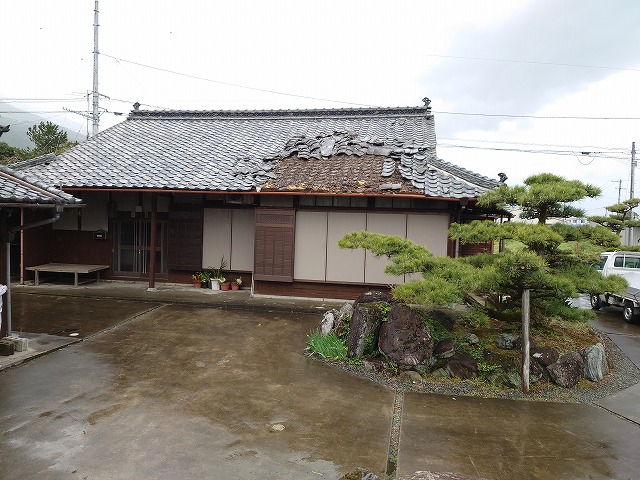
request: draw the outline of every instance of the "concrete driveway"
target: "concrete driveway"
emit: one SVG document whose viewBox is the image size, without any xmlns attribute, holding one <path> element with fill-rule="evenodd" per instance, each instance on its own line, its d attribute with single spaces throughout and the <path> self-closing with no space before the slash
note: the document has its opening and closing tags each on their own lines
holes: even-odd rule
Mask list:
<svg viewBox="0 0 640 480">
<path fill-rule="evenodd" d="M 368 468 L 383 478 L 386 469 L 396 392 L 303 356 L 306 334 L 319 325 L 320 315 L 297 311 L 282 312 L 269 306 L 247 310 L 131 300 L 130 306 L 110 318 L 113 326 L 66 348 L 0 373 L 0 478 L 5 479 L 335 479 L 358 467 Z M 640 477 L 640 426 L 597 406 L 497 400 L 412 394 L 403 395 L 397 474 L 406 475 L 418 470 L 445 471 L 493 479 L 541 479 L 552 478 L 627 479 Z M 95 298 L 56 298 L 55 304 L 95 302 Z M 15 303 L 39 301 L 30 295 L 15 294 Z"/>
</svg>

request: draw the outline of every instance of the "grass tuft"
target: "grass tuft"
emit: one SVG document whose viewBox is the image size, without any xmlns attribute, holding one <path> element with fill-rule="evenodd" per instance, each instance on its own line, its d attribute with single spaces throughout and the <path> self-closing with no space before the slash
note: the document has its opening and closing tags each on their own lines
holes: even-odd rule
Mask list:
<svg viewBox="0 0 640 480">
<path fill-rule="evenodd" d="M 307 348 L 323 357 L 335 360 L 339 360 L 347 358 L 347 351 L 346 342 L 340 338 L 332 331 L 325 337 L 320 330 L 316 330 L 307 335 Z"/>
</svg>

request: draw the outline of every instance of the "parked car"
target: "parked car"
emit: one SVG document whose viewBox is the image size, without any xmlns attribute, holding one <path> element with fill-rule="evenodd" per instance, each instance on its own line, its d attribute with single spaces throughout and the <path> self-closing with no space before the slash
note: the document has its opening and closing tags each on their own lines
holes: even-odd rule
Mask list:
<svg viewBox="0 0 640 480">
<path fill-rule="evenodd" d="M 640 252 L 614 251 L 616 252 L 603 252 L 600 258 L 600 262 L 593 266 L 597 269 L 604 275 L 619 275 L 626 279 L 629 285 L 624 294 L 606 293 L 592 293 L 590 296 L 590 302 L 591 306 L 594 310 L 598 310 L 602 307 L 609 306 L 618 306 L 623 308 L 623 312 L 624 320 L 629 323 L 638 323 L 640 320 Z"/>
</svg>

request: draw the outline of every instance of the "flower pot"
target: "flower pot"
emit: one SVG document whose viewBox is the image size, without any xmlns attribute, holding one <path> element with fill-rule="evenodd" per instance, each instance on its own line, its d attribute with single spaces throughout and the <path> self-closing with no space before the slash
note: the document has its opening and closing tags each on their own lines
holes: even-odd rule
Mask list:
<svg viewBox="0 0 640 480">
<path fill-rule="evenodd" d="M 228 282 L 223 282 L 225 283 L 221 283 L 220 288 L 221 286 L 221 290 L 226 291 L 228 291 L 230 287 L 230 283 Z"/>
<path fill-rule="evenodd" d="M 194 281 L 193 284 L 194 287 L 197 288 L 201 288 L 201 282 L 199 281 Z"/>
<path fill-rule="evenodd" d="M 231 289 L 234 290 L 239 290 L 239 284 L 236 282 L 231 282 Z"/>
<path fill-rule="evenodd" d="M 211 289 L 214 290 L 220 290 L 221 286 L 219 279 L 212 279 L 211 282 Z"/>
</svg>

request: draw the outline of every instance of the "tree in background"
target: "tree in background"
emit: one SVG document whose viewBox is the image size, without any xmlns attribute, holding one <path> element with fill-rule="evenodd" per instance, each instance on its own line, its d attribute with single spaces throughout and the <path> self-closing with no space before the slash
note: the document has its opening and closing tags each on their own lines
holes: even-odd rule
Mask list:
<svg viewBox="0 0 640 480">
<path fill-rule="evenodd" d="M 640 205 L 640 199 L 636 198 L 633 198 L 617 204 L 606 207 L 607 211 L 611 212 L 611 215 L 607 216 L 592 216 L 588 217 L 589 221 L 602 225 L 618 235 L 627 227 L 640 227 L 640 221 L 632 219 L 630 215 L 631 211 Z"/>
<path fill-rule="evenodd" d="M 580 293 L 605 292 L 622 292 L 626 287 L 626 280 L 616 276 L 604 277 L 590 266 L 598 260 L 600 252 L 620 244 L 618 237 L 602 226 L 573 228 L 565 225 L 546 226 L 546 219 L 559 216 L 573 216 L 580 211 L 565 203 L 597 195 L 597 188 L 550 174 L 541 174 L 528 178 L 525 186 L 510 187 L 502 186 L 481 196 L 477 202 L 488 207 L 501 207 L 508 205 L 521 208 L 528 218 L 538 218 L 538 224 L 504 223 L 476 220 L 467 224 L 452 224 L 449 231 L 450 237 L 465 243 L 508 240 L 509 248 L 502 252 L 459 258 L 435 257 L 426 248 L 399 237 L 388 236 L 367 232 L 354 232 L 343 237 L 338 244 L 341 248 L 365 248 L 375 255 L 388 257 L 391 263 L 384 271 L 391 275 L 419 273 L 424 277 L 393 287 L 393 295 L 400 300 L 427 305 L 457 303 L 468 293 L 483 294 L 488 299 L 495 299 L 493 306 L 494 314 L 506 320 L 519 320 L 522 292 L 526 288 L 531 290 L 531 319 L 535 322 L 554 317 L 577 321 L 587 319 L 592 313 L 567 306 L 566 299 L 575 297 Z M 512 299 L 506 306 L 498 301 L 506 297 Z M 545 179 L 549 180 L 549 185 L 543 185 Z"/>
<path fill-rule="evenodd" d="M 567 180 L 562 177 L 549 173 L 542 173 L 528 177 L 524 181 L 524 185 L 511 187 L 504 184 L 498 188 L 487 192 L 479 198 L 478 205 L 482 207 L 494 207 L 502 209 L 510 207 L 517 207 L 521 209 L 521 219 L 538 219 L 539 224 L 546 224 L 549 218 L 559 218 L 580 217 L 584 216 L 584 211 L 571 205 L 571 203 L 588 197 L 595 198 L 601 194 L 601 188 L 575 180 Z"/>
<path fill-rule="evenodd" d="M 33 126 L 29 128 L 27 134 L 29 138 L 35 145 L 35 149 L 30 151 L 30 158 L 35 157 L 49 153 L 61 153 L 78 143 L 68 141 L 67 133 L 61 130 L 59 126 L 47 121 L 48 122 L 41 122 L 37 125 Z"/>
<path fill-rule="evenodd" d="M 4 142 L 0 142 L 0 164 L 9 164 L 17 162 L 28 158 L 28 152 L 22 149 L 15 147 L 11 146 Z"/>
</svg>

